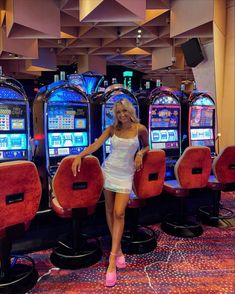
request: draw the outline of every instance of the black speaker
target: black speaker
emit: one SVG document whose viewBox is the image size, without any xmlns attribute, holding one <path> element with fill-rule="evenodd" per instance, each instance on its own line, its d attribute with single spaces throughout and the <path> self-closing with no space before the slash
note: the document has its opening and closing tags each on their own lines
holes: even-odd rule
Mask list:
<svg viewBox="0 0 235 294">
<path fill-rule="evenodd" d="M 181 45 L 182 51 L 183 51 L 186 62 L 187 65 L 191 67 L 195 67 L 199 64 L 204 60 L 204 55 L 201 47 L 199 42 L 197 38 L 193 38 L 182 44 Z"/>
</svg>

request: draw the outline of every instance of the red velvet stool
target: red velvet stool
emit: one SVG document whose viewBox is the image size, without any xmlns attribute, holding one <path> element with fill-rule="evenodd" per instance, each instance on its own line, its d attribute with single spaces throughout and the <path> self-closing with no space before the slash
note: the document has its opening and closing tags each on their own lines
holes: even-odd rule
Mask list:
<svg viewBox="0 0 235 294">
<path fill-rule="evenodd" d="M 214 159 L 212 167 L 213 167 L 213 174 L 215 175 L 210 176 L 208 183 L 208 188 L 211 193 L 213 201 L 211 206 L 207 207 L 201 207 L 199 210 L 199 214 L 203 223 L 214 226 L 233 226 L 234 220 L 234 213 L 230 210 L 220 206 L 221 195 L 221 191 L 235 191 L 235 145 L 225 147 Z"/>
<path fill-rule="evenodd" d="M 67 240 L 66 244 L 61 241 L 53 250 L 51 257 L 51 262 L 55 265 L 61 268 L 73 269 L 90 266 L 100 260 L 102 253 L 98 240 L 94 238 L 90 238 L 90 239 L 81 232 L 82 222 L 89 217 L 95 212 L 95 209 L 103 188 L 103 174 L 98 159 L 93 156 L 88 156 L 82 159 L 82 163 L 80 171 L 75 178 L 73 175 L 71 168 L 75 156 L 68 156 L 62 160 L 54 176 L 52 183 L 53 195 L 54 197 L 51 204 L 52 208 L 59 217 L 66 218 L 72 218 L 72 224 L 73 224 L 71 241 Z"/>
<path fill-rule="evenodd" d="M 208 180 L 211 170 L 211 158 L 210 149 L 207 147 L 198 147 L 187 147 L 175 165 L 174 169 L 176 180 L 165 181 L 164 186 L 164 193 L 172 196 L 178 199 L 180 206 L 176 214 L 168 214 L 164 219 L 161 225 L 162 230 L 168 234 L 181 237 L 193 237 L 201 235 L 203 231 L 201 224 L 196 219 L 193 215 L 188 215 L 185 207 L 187 198 L 195 194 L 203 193 L 203 188 L 207 187 Z"/>
<path fill-rule="evenodd" d="M 128 211 L 131 216 L 131 221 L 129 230 L 125 230 L 122 240 L 122 245 L 124 253 L 133 254 L 140 254 L 149 252 L 155 249 L 156 245 L 157 245 L 155 232 L 151 228 L 147 227 L 142 227 L 138 225 L 139 220 L 139 216 L 140 208 L 144 205 L 146 199 L 160 195 L 162 191 L 164 182 L 166 167 L 165 156 L 165 152 L 162 150 L 152 150 L 145 155 L 143 159 L 143 168 L 135 173 L 134 180 L 134 185 L 137 198 L 131 199 L 128 205 Z"/>
<path fill-rule="evenodd" d="M 37 211 L 39 206 L 41 195 L 41 185 L 38 173 L 35 164 L 29 161 L 11 161 L 13 162 L 0 163 L 0 268 L 0 293 L 24 293 L 33 287 L 37 281 L 38 275 L 33 259 L 27 256 L 16 256 L 11 255 L 12 241 L 17 238 L 22 236 L 29 226 Z"/>
</svg>

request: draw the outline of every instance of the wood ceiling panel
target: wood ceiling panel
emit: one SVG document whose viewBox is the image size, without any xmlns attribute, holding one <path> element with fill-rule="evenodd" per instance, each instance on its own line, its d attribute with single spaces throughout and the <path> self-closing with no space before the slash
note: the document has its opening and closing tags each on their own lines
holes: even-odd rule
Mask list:
<svg viewBox="0 0 235 294">
<path fill-rule="evenodd" d="M 191 68 L 185 68 L 180 72 L 160 70 L 152 71 L 151 67 L 152 59 L 152 53 L 153 49 L 168 48 L 173 45 L 179 48 L 181 44 L 193 36 L 200 38 L 201 43 L 205 44 L 213 40 L 213 33 L 212 22 L 197 26 L 189 31 L 185 31 L 173 38 L 170 34 L 171 15 L 170 10 L 175 0 L 94 0 L 90 1 L 86 0 L 33 0 L 36 4 L 31 13 L 28 12 L 28 8 L 33 6 L 32 1 L 26 5 L 25 10 L 18 3 L 22 1 L 13 0 L 9 1 L 0 1 L 0 23 L 3 28 L 7 28 L 10 36 L 6 36 L 9 42 L 15 42 L 20 46 L 27 39 L 36 41 L 37 46 L 36 50 L 37 55 L 41 48 L 47 49 L 56 54 L 57 65 L 65 65 L 73 64 L 80 55 L 101 55 L 107 60 L 107 64 L 115 64 L 124 65 L 150 75 L 191 74 Z M 8 48 L 1 48 L 1 61 L 5 59 L 15 61 L 15 56 L 9 56 L 9 50 Z M 18 57 L 24 59 L 29 59 L 29 54 L 24 53 L 22 49 Z M 137 38 L 138 29 L 142 29 L 141 38 Z M 37 21 L 39 14 L 41 15 L 40 22 Z M 8 3 L 15 3 L 14 7 Z M 46 8 L 41 7 L 43 2 Z M 133 61 L 138 61 L 134 65 Z M 4 41 L 1 38 L 0 43 Z M 47 15 L 51 15 L 50 19 Z"/>
</svg>

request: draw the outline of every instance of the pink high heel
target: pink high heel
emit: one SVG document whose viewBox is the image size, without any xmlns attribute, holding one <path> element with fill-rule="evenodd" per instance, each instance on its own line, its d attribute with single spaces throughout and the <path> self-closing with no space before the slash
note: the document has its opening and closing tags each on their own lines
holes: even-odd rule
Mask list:
<svg viewBox="0 0 235 294">
<path fill-rule="evenodd" d="M 117 268 L 123 269 L 121 268 L 126 268 L 126 264 L 125 257 L 122 253 L 122 255 L 117 255 L 116 258 L 116 264 Z"/>
<path fill-rule="evenodd" d="M 105 285 L 108 287 L 111 287 L 115 286 L 117 279 L 117 277 L 116 270 L 112 272 L 107 272 L 106 275 L 106 281 Z"/>
<path fill-rule="evenodd" d="M 111 287 L 115 286 L 117 280 L 117 276 L 116 269 L 114 271 L 110 272 L 106 272 L 106 280 L 105 284 L 107 287 Z M 115 256 L 117 255 L 111 252 L 110 255 Z M 116 263 L 116 258 L 115 261 Z"/>
</svg>

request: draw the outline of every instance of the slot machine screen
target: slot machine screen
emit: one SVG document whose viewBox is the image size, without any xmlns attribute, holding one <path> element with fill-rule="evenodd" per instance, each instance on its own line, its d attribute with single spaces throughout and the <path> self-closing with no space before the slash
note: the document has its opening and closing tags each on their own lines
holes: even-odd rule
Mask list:
<svg viewBox="0 0 235 294">
<path fill-rule="evenodd" d="M 11 130 L 25 130 L 25 119 L 11 119 Z"/>
<path fill-rule="evenodd" d="M 179 108 L 174 107 L 170 108 L 171 107 L 165 108 L 167 107 L 159 108 L 154 108 L 156 107 L 152 108 L 151 117 L 151 128 L 177 128 L 179 123 Z"/>
<path fill-rule="evenodd" d="M 6 132 L 11 131 L 9 132 L 20 131 L 25 131 L 26 129 L 26 105 L 19 105 L 21 104 L 14 105 L 0 104 L 0 132 Z"/>
<path fill-rule="evenodd" d="M 190 126 L 193 127 L 212 127 L 213 125 L 214 110 L 213 108 L 203 107 L 192 107 L 191 113 Z"/>
<path fill-rule="evenodd" d="M 26 134 L 0 134 L 0 150 L 23 150 L 27 148 L 27 139 Z"/>
<path fill-rule="evenodd" d="M 79 106 L 56 106 L 50 105 L 52 106 L 48 106 L 48 129 L 49 131 L 58 130 L 72 130 L 87 129 L 87 107 L 83 106 L 77 107 Z"/>
<path fill-rule="evenodd" d="M 192 146 L 214 146 L 214 136 L 213 129 L 211 128 L 196 128 L 194 129 L 190 129 L 190 133 L 192 142 Z"/>
<path fill-rule="evenodd" d="M 153 149 L 166 149 L 177 148 L 179 147 L 178 140 L 178 130 L 176 129 L 166 129 L 162 130 L 151 130 L 150 134 L 151 136 L 152 145 Z"/>
<path fill-rule="evenodd" d="M 75 129 L 86 129 L 86 124 L 87 126 L 86 119 L 86 118 L 75 118 Z"/>
<path fill-rule="evenodd" d="M 18 134 L 9 133 L 7 134 L 0 134 L 0 159 L 1 161 L 8 160 L 23 159 L 27 159 L 28 155 L 27 147 L 27 135 L 22 133 Z"/>
<path fill-rule="evenodd" d="M 180 111 L 178 107 L 153 107 L 151 110 L 151 118 L 150 123 L 151 129 L 150 133 L 152 145 L 152 149 L 170 149 L 179 148 L 179 136 L 178 132 L 179 120 L 179 111 Z"/>
<path fill-rule="evenodd" d="M 83 105 L 78 106 L 70 105 L 48 105 L 48 134 L 47 136 L 48 140 L 49 156 L 52 157 L 71 155 L 80 153 L 88 144 L 88 134 L 87 111 L 87 107 Z"/>
<path fill-rule="evenodd" d="M 28 134 L 26 128 L 27 125 L 26 120 L 26 104 L 0 104 L 0 161 L 8 160 L 23 159 L 28 159 Z"/>
<path fill-rule="evenodd" d="M 0 131 L 24 131 L 25 129 L 25 119 L 23 118 L 11 118 L 9 114 L 0 114 Z"/>
<path fill-rule="evenodd" d="M 55 132 L 51 133 L 52 132 L 48 133 L 48 139 L 49 155 L 53 157 L 54 156 L 62 156 L 72 154 L 79 154 L 77 153 L 84 148 L 80 148 L 82 147 L 86 147 L 88 144 L 88 136 L 87 132 Z"/>
</svg>

